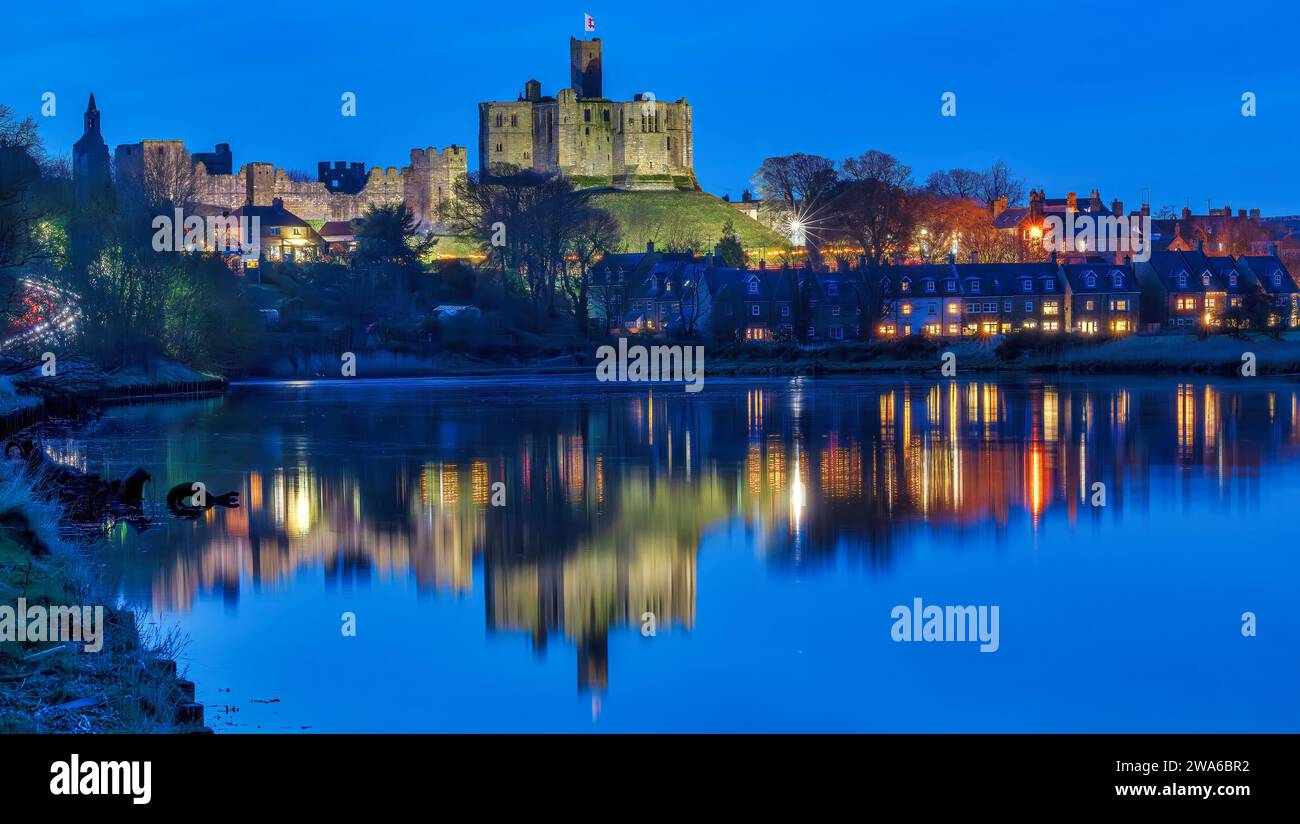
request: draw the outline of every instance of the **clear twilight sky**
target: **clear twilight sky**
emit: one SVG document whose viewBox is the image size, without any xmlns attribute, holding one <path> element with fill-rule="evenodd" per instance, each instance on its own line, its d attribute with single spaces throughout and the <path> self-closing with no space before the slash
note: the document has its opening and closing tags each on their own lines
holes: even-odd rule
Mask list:
<svg viewBox="0 0 1300 824">
<path fill-rule="evenodd" d="M 1300 214 L 1300 3 L 1101 2 L 1064 4 L 835 0 L 712 2 L 582 0 L 573 4 L 313 0 L 309 2 L 160 3 L 137 0 L 54 1 L 6 3 L 0 34 L 0 102 L 39 120 L 49 150 L 69 155 L 89 92 L 95 93 L 109 147 L 150 138 L 182 138 L 191 152 L 231 143 L 236 166 L 255 160 L 314 173 L 318 160 L 364 161 L 369 166 L 403 166 L 412 147 L 466 145 L 477 168 L 477 101 L 515 99 L 526 80 L 535 76 L 549 95 L 568 83 L 568 36 L 581 36 L 582 14 L 592 13 L 604 45 L 604 93 L 615 100 L 652 90 L 661 101 L 686 97 L 694 107 L 696 172 L 705 190 L 738 198 L 764 157 L 802 151 L 840 159 L 874 148 L 895 154 L 912 167 L 919 182 L 936 169 L 1006 161 L 1025 182 L 1054 196 L 1095 188 L 1132 208 L 1149 188 L 1152 206 L 1262 208 L 1267 215 Z M 358 117 L 340 116 L 340 95 L 356 92 Z M 940 117 L 941 94 L 957 94 L 957 117 Z M 40 117 L 41 94 L 57 94 L 57 116 Z M 1257 97 L 1257 117 L 1243 118 L 1241 97 L 1248 90 Z"/>
</svg>

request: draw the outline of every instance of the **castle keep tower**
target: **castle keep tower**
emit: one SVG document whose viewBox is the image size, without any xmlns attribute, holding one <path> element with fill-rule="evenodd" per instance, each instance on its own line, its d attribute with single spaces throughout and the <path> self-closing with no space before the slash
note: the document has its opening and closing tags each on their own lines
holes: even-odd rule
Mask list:
<svg viewBox="0 0 1300 824">
<path fill-rule="evenodd" d="M 540 82 L 529 79 L 517 100 L 480 103 L 479 146 L 480 169 L 485 175 L 502 174 L 512 169 L 565 174 L 583 187 L 613 186 L 631 189 L 699 189 L 693 170 L 693 129 L 691 108 L 684 97 L 674 102 L 657 100 L 653 94 L 643 93 L 624 103 L 603 96 L 602 47 L 600 39 L 584 40 L 570 38 L 570 86 L 551 96 L 543 94 Z"/>
<path fill-rule="evenodd" d="M 594 99 L 603 97 L 602 90 L 602 50 L 601 41 L 598 37 L 588 41 L 570 37 L 571 63 L 571 87 L 580 98 Z"/>
</svg>

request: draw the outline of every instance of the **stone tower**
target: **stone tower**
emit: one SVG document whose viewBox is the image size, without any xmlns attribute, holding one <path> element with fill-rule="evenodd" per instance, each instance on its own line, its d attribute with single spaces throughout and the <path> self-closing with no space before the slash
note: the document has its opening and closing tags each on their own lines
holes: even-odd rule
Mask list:
<svg viewBox="0 0 1300 824">
<path fill-rule="evenodd" d="M 582 40 L 571 37 L 571 87 L 577 94 L 579 98 L 595 99 L 603 97 L 602 84 L 602 48 L 600 39 Z"/>
<path fill-rule="evenodd" d="M 88 107 L 83 116 L 83 134 L 73 146 L 73 170 L 75 194 L 78 202 L 84 204 L 102 197 L 111 191 L 111 174 L 108 148 L 101 134 L 101 116 L 92 93 L 89 98 Z"/>
</svg>

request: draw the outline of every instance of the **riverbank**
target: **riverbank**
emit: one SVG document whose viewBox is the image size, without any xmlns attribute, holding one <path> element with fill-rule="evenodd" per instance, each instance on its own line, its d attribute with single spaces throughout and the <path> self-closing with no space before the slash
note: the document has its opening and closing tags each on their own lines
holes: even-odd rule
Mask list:
<svg viewBox="0 0 1300 824">
<path fill-rule="evenodd" d="M 203 706 L 195 702 L 195 685 L 181 676 L 174 660 L 183 643 L 175 634 L 157 635 L 133 607 L 117 604 L 96 578 L 89 547 L 61 539 L 59 525 L 63 516 L 54 494 L 26 475 L 8 453 L 0 475 L 0 733 L 21 732 L 157 733 L 205 731 Z M 104 371 L 73 361 L 51 376 L 0 379 L 0 437 L 10 438 L 52 415 L 76 415 L 97 404 L 217 393 L 225 389 L 225 380 L 169 362 L 143 368 Z M 94 617 L 97 637 L 93 644 L 72 642 L 49 631 L 16 633 L 16 624 L 28 622 L 17 613 L 47 614 L 59 607 L 75 607 Z"/>
<path fill-rule="evenodd" d="M 1253 355 L 1256 375 L 1300 375 L 1300 334 L 1293 332 L 1278 337 L 1217 335 L 1204 338 L 1193 335 L 1132 336 L 1118 339 L 1084 340 L 1071 337 L 1023 334 L 999 339 L 946 341 L 915 337 L 898 340 L 851 341 L 821 344 L 679 341 L 635 339 L 641 345 L 696 345 L 705 347 L 705 376 L 746 377 L 899 374 L 940 374 L 945 353 L 953 353 L 958 374 L 1078 373 L 1083 374 L 1201 374 L 1240 375 L 1246 353 Z M 504 353 L 441 353 L 428 357 L 384 351 L 356 353 L 354 374 L 356 378 L 493 377 L 590 374 L 598 361 L 597 350 L 604 342 L 595 341 L 530 357 Z M 249 378 L 275 380 L 337 379 L 343 375 L 341 358 L 321 355 L 282 365 Z"/>
<path fill-rule="evenodd" d="M 87 549 L 59 538 L 57 507 L 38 493 L 25 478 L 10 474 L 0 482 L 0 733 L 158 733 L 202 730 L 202 707 L 194 703 L 194 685 L 180 677 L 174 660 L 183 643 L 176 634 L 155 634 L 133 608 L 112 604 L 112 596 L 94 576 Z M 79 621 L 61 621 L 58 631 L 51 634 L 51 617 L 40 627 L 37 620 L 55 614 L 58 608 L 76 607 L 83 618 Z"/>
</svg>

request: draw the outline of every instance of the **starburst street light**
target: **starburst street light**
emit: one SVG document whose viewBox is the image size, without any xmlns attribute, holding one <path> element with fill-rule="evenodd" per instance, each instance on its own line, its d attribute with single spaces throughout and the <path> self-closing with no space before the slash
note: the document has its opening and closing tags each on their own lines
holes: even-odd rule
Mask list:
<svg viewBox="0 0 1300 824">
<path fill-rule="evenodd" d="M 803 220 L 798 217 L 793 217 L 790 221 L 789 227 L 790 231 L 790 239 L 791 243 L 797 246 L 801 246 L 805 245 L 806 239 L 806 225 Z"/>
</svg>

